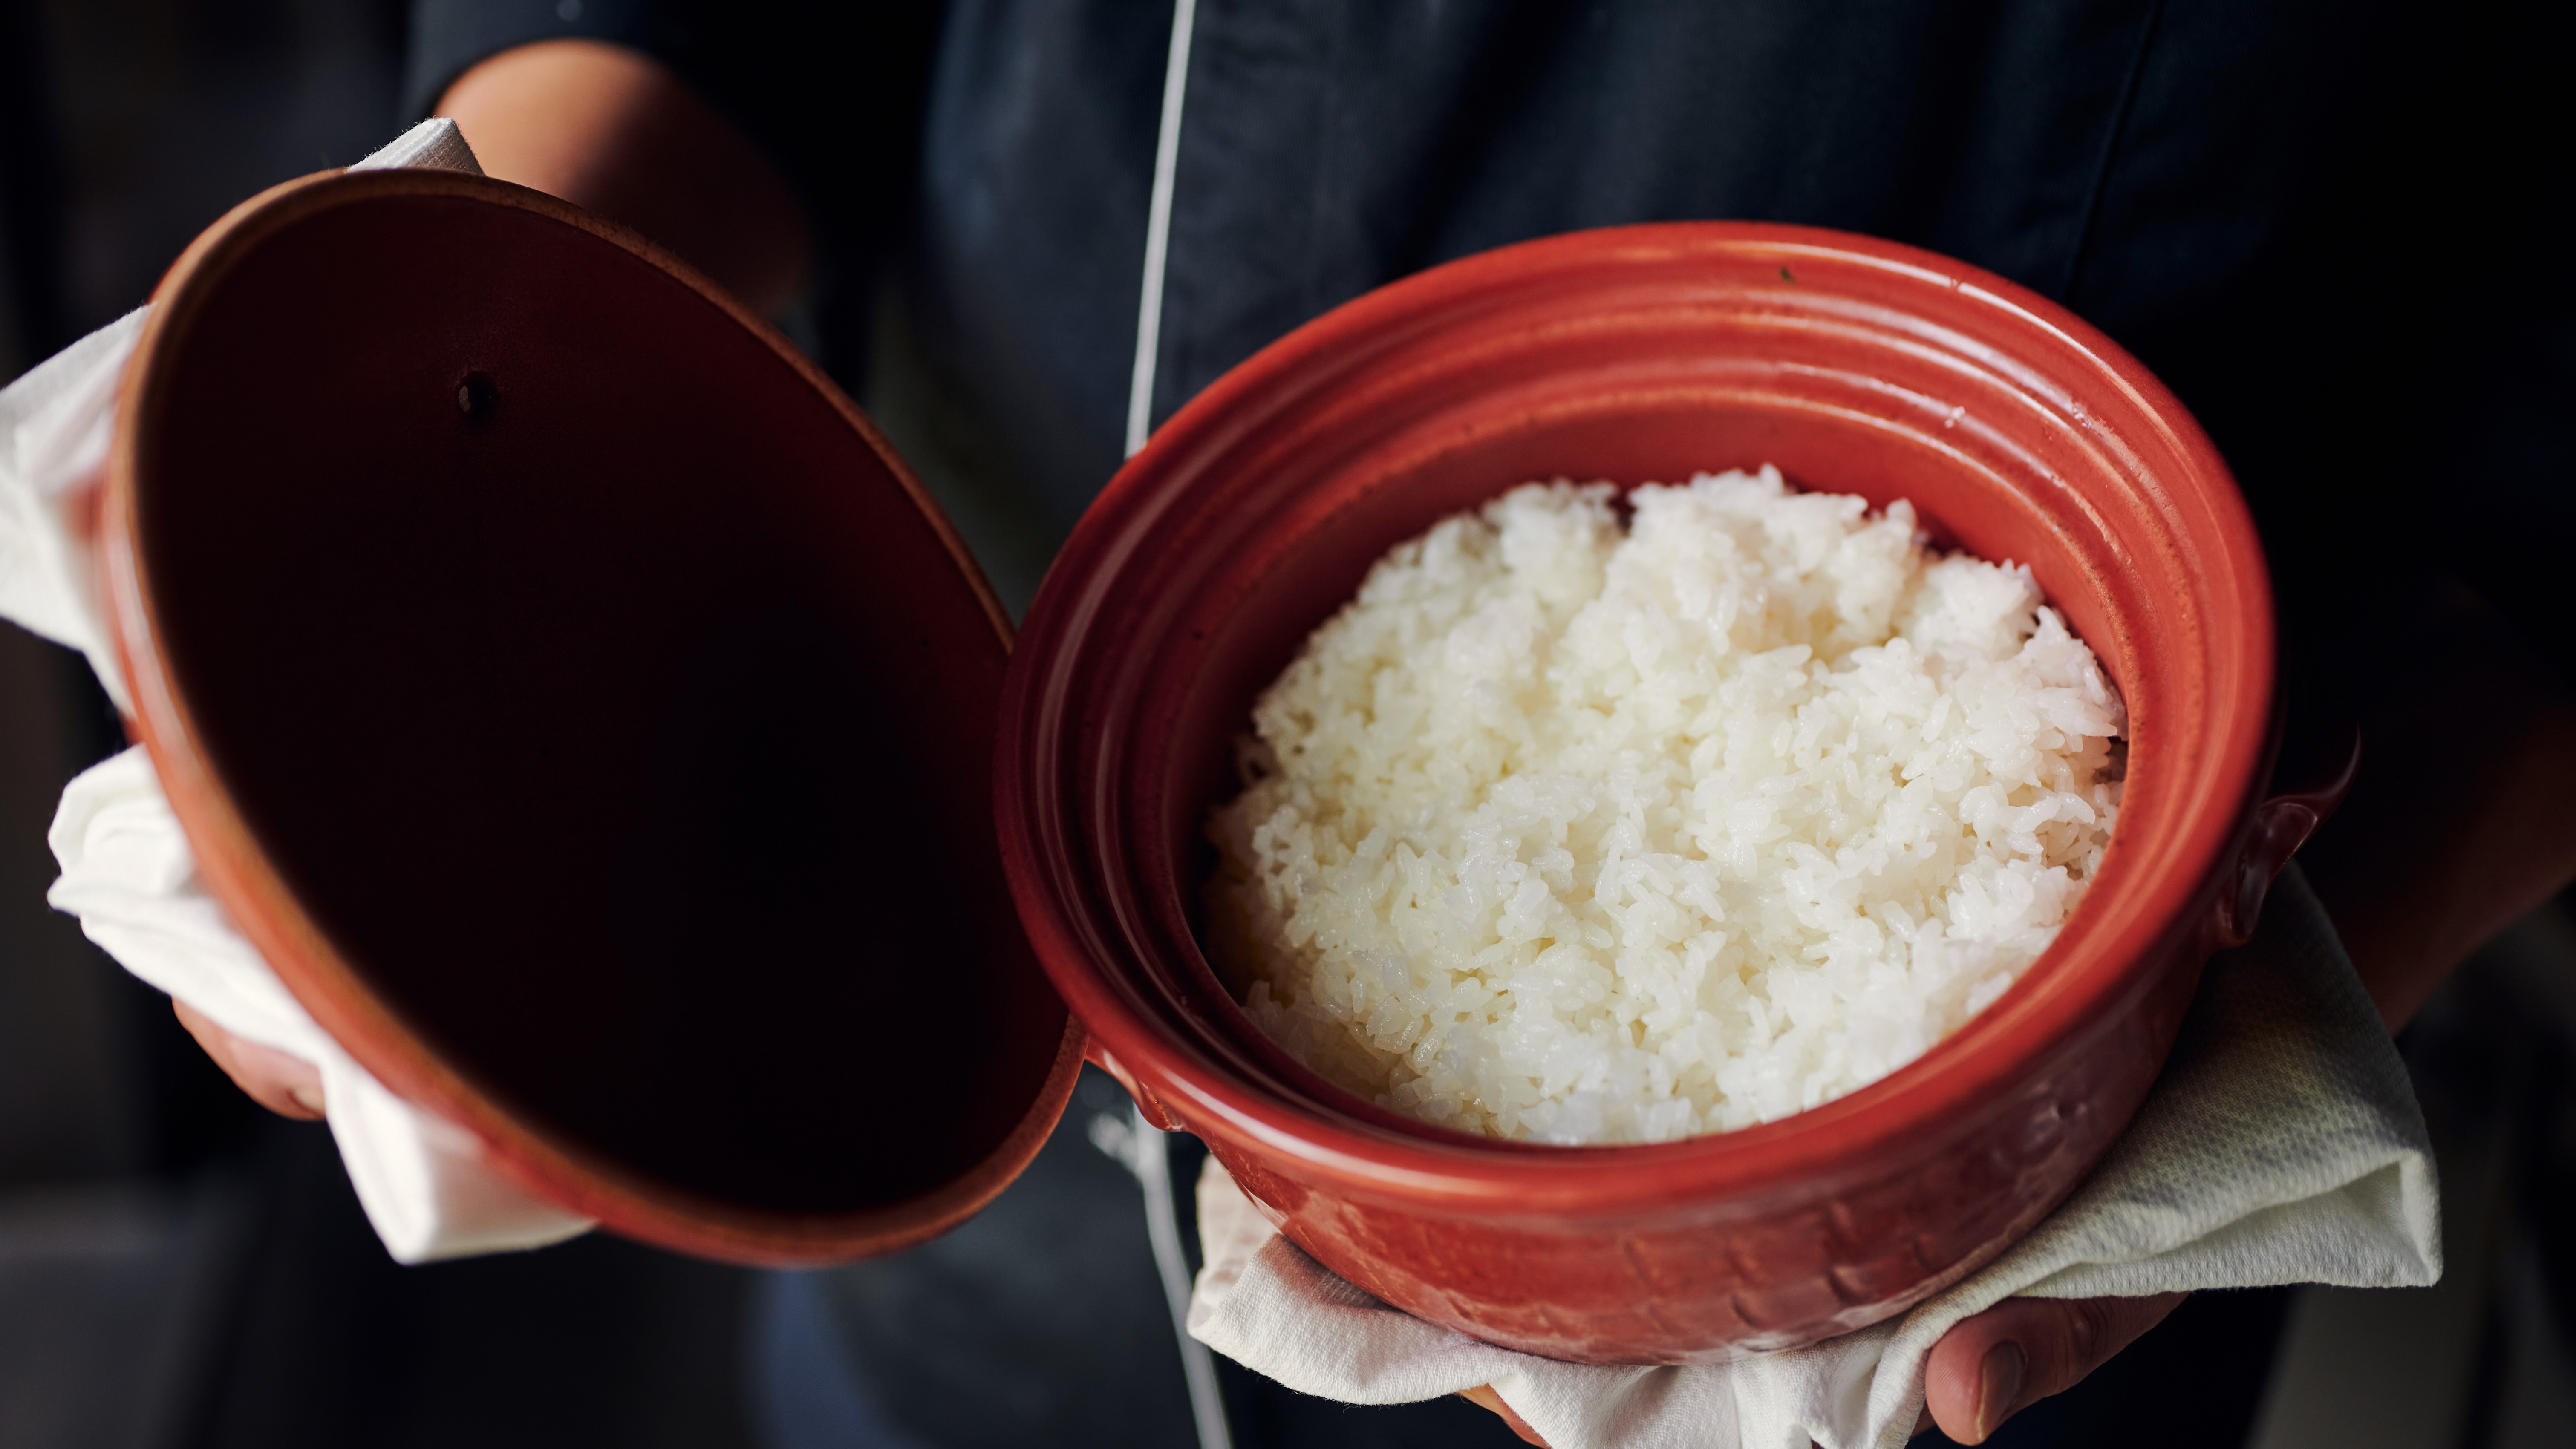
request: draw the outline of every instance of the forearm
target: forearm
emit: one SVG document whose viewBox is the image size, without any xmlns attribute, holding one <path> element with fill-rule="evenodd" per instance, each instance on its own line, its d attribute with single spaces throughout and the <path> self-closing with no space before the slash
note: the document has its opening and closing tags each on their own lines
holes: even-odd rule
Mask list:
<svg viewBox="0 0 2576 1449">
<path fill-rule="evenodd" d="M 455 120 L 488 174 L 556 195 L 634 228 L 685 258 L 760 312 L 774 308 L 796 288 L 813 252 L 812 230 L 786 181 L 741 131 L 659 62 L 627 48 L 586 40 L 554 40 L 507 50 L 477 64 L 456 80 L 439 101 L 438 112 Z"/>
</svg>

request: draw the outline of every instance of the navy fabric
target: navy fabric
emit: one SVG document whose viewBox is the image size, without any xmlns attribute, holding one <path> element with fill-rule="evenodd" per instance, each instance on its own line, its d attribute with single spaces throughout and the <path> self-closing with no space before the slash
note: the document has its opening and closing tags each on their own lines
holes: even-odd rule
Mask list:
<svg viewBox="0 0 2576 1449">
<path fill-rule="evenodd" d="M 916 230 L 907 252 L 906 296 L 932 361 L 972 415 L 997 436 L 1025 486 L 1059 528 L 1068 527 L 1120 462 L 1170 17 L 1167 5 L 1028 3 L 1024 0 L 957 0 L 941 41 L 925 124 Z"/>
<path fill-rule="evenodd" d="M 475 61 L 519 45 L 558 39 L 592 39 L 663 53 L 671 51 L 670 36 L 660 33 L 670 9 L 656 0 L 580 0 L 567 6 L 562 0 L 424 0 L 411 6 L 402 103 L 409 116 L 430 115 L 441 92 Z"/>
<path fill-rule="evenodd" d="M 1053 1136 L 1021 1179 L 967 1224 L 904 1255 L 791 1278 L 764 1291 L 769 1341 L 757 1346 L 761 1417 L 778 1449 L 841 1443 L 890 1449 L 1012 1449 L 1041 1444 L 1076 1449 L 1184 1449 L 1196 1443 L 1176 1340 L 1151 1253 L 1138 1181 L 1086 1137 L 1092 1117 L 1105 1110 L 1125 1118 L 1125 1097 L 1113 1081 L 1092 1070 Z"/>
<path fill-rule="evenodd" d="M 852 1367 L 853 1353 L 834 1319 L 826 1274 L 780 1270 L 760 1276 L 754 1286 L 745 1343 L 744 1378 L 749 1390 L 750 1418 L 767 1449 L 932 1449 L 893 1423 Z"/>
<path fill-rule="evenodd" d="M 1934 247 L 2059 293 L 2081 249 L 2091 200 L 2150 19 L 2151 6 L 1862 0 L 1829 6 L 1738 0 L 1603 5 L 1564 0 L 1389 6 L 1358 0 L 1201 0 L 1183 147 L 1160 406 L 1168 410 L 1273 336 L 1328 307 L 1420 266 L 1533 236 L 1630 221 L 1753 216 L 1869 232 Z"/>
<path fill-rule="evenodd" d="M 2296 0 L 1201 0 L 1188 84 L 1154 410 L 1159 419 L 1250 352 L 1324 309 L 1419 267 L 1509 241 L 1580 227 L 1684 217 L 1756 217 L 1856 229 L 1956 254 L 2061 299 L 2140 354 L 2199 414 L 2239 472 L 2266 528 L 2294 641 L 2337 626 L 2352 604 L 2405 594 L 2397 549 L 2424 545 L 2556 649 L 2573 631 L 2553 552 L 2576 525 L 2576 449 L 2549 419 L 2576 390 L 2576 297 L 2551 263 L 2552 217 L 2571 208 L 2567 108 L 2550 105 L 2552 57 L 2567 54 L 2569 7 L 2479 0 L 2438 8 Z M 523 40 L 579 32 L 633 44 L 668 59 L 762 138 L 817 211 L 837 264 L 822 293 L 827 364 L 853 376 L 867 333 L 853 286 L 895 242 L 926 357 L 1059 527 L 1069 524 L 1119 461 L 1170 6 L 1158 0 L 958 0 L 944 9 L 916 4 L 719 5 L 700 0 L 585 0 L 575 20 L 546 0 L 422 0 L 409 75 L 416 108 L 475 57 Z"/>
</svg>

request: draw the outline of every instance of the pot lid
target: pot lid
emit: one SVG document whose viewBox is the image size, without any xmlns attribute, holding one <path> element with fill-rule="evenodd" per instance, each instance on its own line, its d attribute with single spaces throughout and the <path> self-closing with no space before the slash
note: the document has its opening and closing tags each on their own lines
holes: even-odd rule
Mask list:
<svg viewBox="0 0 2576 1449">
<path fill-rule="evenodd" d="M 391 170 L 306 177 L 246 202 L 193 243 L 164 281 L 124 394 L 102 522 L 104 563 L 142 736 L 213 891 L 315 1019 L 391 1089 L 471 1129 L 529 1189 L 635 1237 L 736 1261 L 820 1261 L 894 1250 L 952 1226 L 999 1192 L 1032 1158 L 1071 1093 L 1082 1042 L 1022 935 L 994 844 L 990 764 L 1010 626 L 949 524 L 860 411 L 793 347 L 687 266 L 634 234 L 539 192 L 449 171 Z"/>
</svg>

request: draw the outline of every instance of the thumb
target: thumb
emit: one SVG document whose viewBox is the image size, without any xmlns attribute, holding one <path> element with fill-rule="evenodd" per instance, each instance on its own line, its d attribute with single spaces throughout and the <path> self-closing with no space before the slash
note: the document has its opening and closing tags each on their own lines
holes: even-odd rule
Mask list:
<svg viewBox="0 0 2576 1449">
<path fill-rule="evenodd" d="M 2012 1298 L 1954 1325 L 1935 1346 L 1926 1363 L 1926 1407 L 1932 1419 L 1958 1444 L 1981 1444 L 2013 1411 L 2070 1388 L 2169 1314 L 2187 1295 L 2175 1293 L 2150 1297 L 2077 1300 Z"/>
</svg>

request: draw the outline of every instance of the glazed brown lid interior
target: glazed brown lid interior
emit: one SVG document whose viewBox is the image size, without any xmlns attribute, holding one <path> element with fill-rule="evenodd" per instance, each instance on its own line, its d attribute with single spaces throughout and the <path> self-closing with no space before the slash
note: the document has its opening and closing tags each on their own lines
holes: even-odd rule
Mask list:
<svg viewBox="0 0 2576 1449">
<path fill-rule="evenodd" d="M 380 172 L 298 183 L 237 212 L 174 270 L 130 405 L 133 569 L 170 704 L 140 721 L 171 778 L 199 754 L 217 804 L 171 789 L 202 857 L 236 916 L 261 916 L 263 871 L 304 921 L 245 920 L 300 999 L 389 1085 L 463 1116 L 539 1190 L 649 1237 L 743 1257 L 815 1257 L 901 1245 L 978 1204 L 1023 1164 L 1071 1085 L 1065 1011 L 1038 971 L 1000 879 L 988 779 L 1008 628 L 954 537 L 850 403 L 780 341 L 663 254 L 558 202 L 480 178 Z"/>
</svg>

